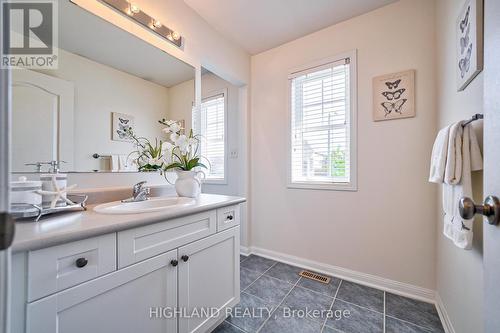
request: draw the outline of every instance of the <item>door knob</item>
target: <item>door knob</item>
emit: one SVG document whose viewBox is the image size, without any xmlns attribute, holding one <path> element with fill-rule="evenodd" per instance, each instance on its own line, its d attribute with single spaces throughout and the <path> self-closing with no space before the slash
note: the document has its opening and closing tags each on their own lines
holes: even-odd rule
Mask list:
<svg viewBox="0 0 500 333">
<path fill-rule="evenodd" d="M 493 196 L 488 196 L 484 201 L 484 205 L 476 205 L 473 200 L 467 197 L 461 197 L 459 204 L 459 210 L 460 216 L 464 219 L 470 219 L 476 214 L 480 214 L 486 217 L 490 225 L 497 225 L 500 220 L 500 201 L 497 197 Z"/>
</svg>

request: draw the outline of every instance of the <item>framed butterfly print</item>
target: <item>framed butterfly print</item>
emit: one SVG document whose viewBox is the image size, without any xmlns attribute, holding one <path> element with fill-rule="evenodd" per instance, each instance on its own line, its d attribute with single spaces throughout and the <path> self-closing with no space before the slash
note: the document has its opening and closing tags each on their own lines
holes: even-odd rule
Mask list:
<svg viewBox="0 0 500 333">
<path fill-rule="evenodd" d="M 373 117 L 374 121 L 378 121 L 414 117 L 415 115 L 415 69 L 402 72 L 394 73 L 376 77 L 373 80 Z"/>
<path fill-rule="evenodd" d="M 456 51 L 457 55 L 456 60 L 457 91 L 463 91 L 483 69 L 483 0 L 466 0 L 461 10 L 456 22 Z"/>
<path fill-rule="evenodd" d="M 128 133 L 130 130 L 134 128 L 134 117 L 130 115 L 120 113 L 112 112 L 112 140 L 117 141 L 132 141 Z"/>
</svg>

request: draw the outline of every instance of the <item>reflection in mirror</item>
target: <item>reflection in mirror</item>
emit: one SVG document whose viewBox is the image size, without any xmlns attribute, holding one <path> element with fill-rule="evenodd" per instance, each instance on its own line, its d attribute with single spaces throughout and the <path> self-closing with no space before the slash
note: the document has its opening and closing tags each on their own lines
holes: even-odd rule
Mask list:
<svg viewBox="0 0 500 333">
<path fill-rule="evenodd" d="M 12 75 L 13 135 L 12 145 L 13 157 L 12 171 L 17 172 L 49 172 L 49 161 L 60 161 L 60 171 L 74 172 L 118 171 L 123 172 L 137 171 L 138 167 L 133 161 L 134 145 L 127 133 L 132 130 L 135 135 L 153 140 L 166 137 L 158 120 L 166 118 L 185 122 L 187 129 L 191 128 L 191 111 L 193 107 L 195 88 L 194 82 L 195 68 L 175 58 L 121 29 L 66 1 L 59 1 L 59 67 L 54 70 L 14 70 Z"/>
<path fill-rule="evenodd" d="M 201 155 L 209 161 L 209 167 L 203 192 L 236 195 L 241 193 L 240 182 L 243 168 L 242 161 L 237 154 L 241 146 L 240 111 L 239 87 L 225 80 L 216 74 L 202 68 L 201 83 L 201 106 L 192 112 L 192 126 L 195 133 L 201 134 Z"/>
<path fill-rule="evenodd" d="M 195 100 L 194 91 L 191 87 L 195 82 L 184 82 L 171 88 L 175 99 L 170 102 L 172 106 L 170 116 L 174 119 L 185 119 L 186 132 L 192 129 L 200 138 L 200 153 L 203 162 L 208 166 L 208 170 L 203 170 L 206 174 L 206 179 L 203 186 L 203 192 L 232 195 L 237 195 L 241 193 L 239 179 L 241 179 L 242 161 L 238 155 L 241 142 L 240 104 L 239 87 L 226 80 L 214 73 L 202 67 L 201 72 L 201 94 L 202 100 L 199 108 L 185 108 Z"/>
</svg>

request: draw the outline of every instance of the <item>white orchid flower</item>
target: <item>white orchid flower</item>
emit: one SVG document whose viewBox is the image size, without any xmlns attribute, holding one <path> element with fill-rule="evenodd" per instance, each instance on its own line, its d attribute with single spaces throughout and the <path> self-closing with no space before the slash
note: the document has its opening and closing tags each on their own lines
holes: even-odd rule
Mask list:
<svg viewBox="0 0 500 333">
<path fill-rule="evenodd" d="M 180 124 L 176 122 L 175 122 L 170 125 L 170 129 L 173 133 L 177 133 L 182 129 Z"/>
<path fill-rule="evenodd" d="M 174 132 L 174 134 L 173 132 L 170 136 L 170 140 L 176 144 L 177 146 L 177 141 L 179 137 L 179 135 L 178 134 Z"/>
<path fill-rule="evenodd" d="M 180 135 L 175 143 L 179 148 L 182 154 L 185 154 L 187 151 L 189 147 L 188 139 L 186 135 Z"/>
<path fill-rule="evenodd" d="M 148 164 L 154 166 L 160 166 L 164 163 L 163 162 L 161 158 L 152 158 L 152 157 L 148 159 Z"/>
<path fill-rule="evenodd" d="M 162 145 L 162 150 L 165 152 L 170 152 L 172 151 L 174 147 L 172 143 L 168 142 L 164 142 Z"/>
<path fill-rule="evenodd" d="M 170 154 L 167 154 L 163 155 L 163 162 L 165 165 L 169 165 L 169 164 L 173 163 L 173 158 L 172 154 L 168 153 Z"/>
<path fill-rule="evenodd" d="M 167 134 L 169 134 L 171 131 L 170 127 L 165 127 L 167 128 L 164 128 L 161 130 Z"/>
</svg>

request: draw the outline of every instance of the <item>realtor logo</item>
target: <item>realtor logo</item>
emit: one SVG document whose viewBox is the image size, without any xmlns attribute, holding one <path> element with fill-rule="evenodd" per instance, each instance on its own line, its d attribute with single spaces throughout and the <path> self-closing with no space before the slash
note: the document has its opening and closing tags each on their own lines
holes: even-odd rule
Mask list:
<svg viewBox="0 0 500 333">
<path fill-rule="evenodd" d="M 45 69 L 53 69 L 57 68 L 57 50 L 58 45 L 57 24 L 57 1 L 53 0 L 33 1 L 7 0 L 2 2 L 2 30 L 3 34 L 2 38 L 3 42 L 1 56 L 1 68 L 14 68 L 19 67 Z"/>
</svg>

